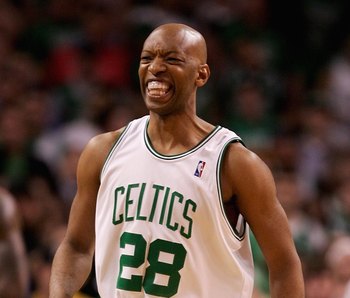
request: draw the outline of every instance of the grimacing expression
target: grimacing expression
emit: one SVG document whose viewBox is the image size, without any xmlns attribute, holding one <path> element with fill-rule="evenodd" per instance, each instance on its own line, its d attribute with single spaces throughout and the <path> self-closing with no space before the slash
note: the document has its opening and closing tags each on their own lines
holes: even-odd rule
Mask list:
<svg viewBox="0 0 350 298">
<path fill-rule="evenodd" d="M 189 104 L 195 100 L 196 88 L 204 85 L 209 77 L 209 68 L 206 62 L 206 46 L 203 37 L 197 32 L 187 26 L 175 24 L 161 26 L 150 34 L 144 44 L 140 59 L 139 72 L 141 91 L 147 107 L 149 110 L 163 115 L 182 110 Z"/>
</svg>

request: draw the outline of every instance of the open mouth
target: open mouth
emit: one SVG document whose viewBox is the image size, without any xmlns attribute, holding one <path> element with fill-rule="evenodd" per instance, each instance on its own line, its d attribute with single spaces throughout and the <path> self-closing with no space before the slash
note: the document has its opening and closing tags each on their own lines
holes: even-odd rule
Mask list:
<svg viewBox="0 0 350 298">
<path fill-rule="evenodd" d="M 161 81 L 149 81 L 147 84 L 147 92 L 148 96 L 152 97 L 156 97 L 159 98 L 164 96 L 168 93 L 170 89 L 170 85 L 168 83 Z"/>
</svg>

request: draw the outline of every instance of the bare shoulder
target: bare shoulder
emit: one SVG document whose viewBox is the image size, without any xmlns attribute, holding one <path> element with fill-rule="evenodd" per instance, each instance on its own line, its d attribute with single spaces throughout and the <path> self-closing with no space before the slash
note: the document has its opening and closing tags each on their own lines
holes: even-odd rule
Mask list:
<svg viewBox="0 0 350 298">
<path fill-rule="evenodd" d="M 86 156 L 88 156 L 91 161 L 91 157 L 95 158 L 93 160 L 97 163 L 103 163 L 108 154 L 113 146 L 117 141 L 122 133 L 124 129 L 124 127 L 120 129 L 115 131 L 108 132 L 97 135 L 90 140 L 82 153 L 82 159 Z"/>
<path fill-rule="evenodd" d="M 124 128 L 115 131 L 104 133 L 97 135 L 91 139 L 85 147 L 79 159 L 77 170 L 77 176 L 78 186 L 83 184 L 85 185 L 84 189 L 86 189 L 86 185 L 94 186 L 94 191 L 98 188 L 100 173 L 107 157 L 113 146 L 120 136 Z M 78 190 L 82 189 L 79 186 Z"/>
<path fill-rule="evenodd" d="M 268 187 L 269 188 L 274 187 L 274 183 L 271 171 L 264 161 L 255 153 L 244 146 L 240 143 L 236 142 L 229 145 L 226 151 L 222 168 L 222 180 L 224 195 L 224 199 L 228 199 L 233 196 L 241 194 L 249 190 Z"/>
<path fill-rule="evenodd" d="M 239 142 L 234 142 L 236 143 L 231 143 L 228 147 L 226 154 L 226 161 L 232 166 L 261 166 L 265 165 L 265 164 L 261 158 L 254 152 L 245 147 L 244 145 Z"/>
<path fill-rule="evenodd" d="M 96 150 L 103 153 L 105 151 L 107 151 L 111 149 L 111 148 L 115 143 L 118 139 L 122 133 L 124 129 L 124 127 L 118 130 L 104 133 L 97 135 L 90 140 L 86 147 L 87 150 Z"/>
</svg>

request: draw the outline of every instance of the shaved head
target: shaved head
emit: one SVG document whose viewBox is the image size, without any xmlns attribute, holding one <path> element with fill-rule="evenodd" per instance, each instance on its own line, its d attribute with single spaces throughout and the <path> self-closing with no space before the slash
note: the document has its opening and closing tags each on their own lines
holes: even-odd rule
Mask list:
<svg viewBox="0 0 350 298">
<path fill-rule="evenodd" d="M 186 50 L 188 49 L 194 52 L 201 64 L 207 63 L 207 48 L 205 40 L 201 33 L 189 26 L 183 24 L 177 23 L 170 23 L 161 25 L 152 31 L 148 38 L 147 38 L 145 42 L 157 34 L 162 34 L 166 36 L 170 39 L 175 37 L 179 41 L 179 45 L 180 45 Z"/>
</svg>

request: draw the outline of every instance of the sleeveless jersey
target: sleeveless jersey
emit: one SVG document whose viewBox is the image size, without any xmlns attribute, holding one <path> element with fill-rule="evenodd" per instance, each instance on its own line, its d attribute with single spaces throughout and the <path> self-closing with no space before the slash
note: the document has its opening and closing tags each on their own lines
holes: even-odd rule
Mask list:
<svg viewBox="0 0 350 298">
<path fill-rule="evenodd" d="M 218 126 L 201 142 L 194 148 L 182 154 L 166 156 L 157 153 L 152 147 L 147 135 L 148 115 L 129 123 L 111 150 L 102 169 L 96 208 L 96 239 L 95 262 L 96 275 L 99 294 L 104 298 L 121 297 L 142 297 L 229 298 L 247 298 L 252 296 L 254 273 L 249 237 L 248 226 L 241 216 L 236 227 L 231 227 L 225 214 L 222 201 L 219 175 L 223 154 L 228 144 L 240 140 L 238 136 L 226 128 Z"/>
</svg>

